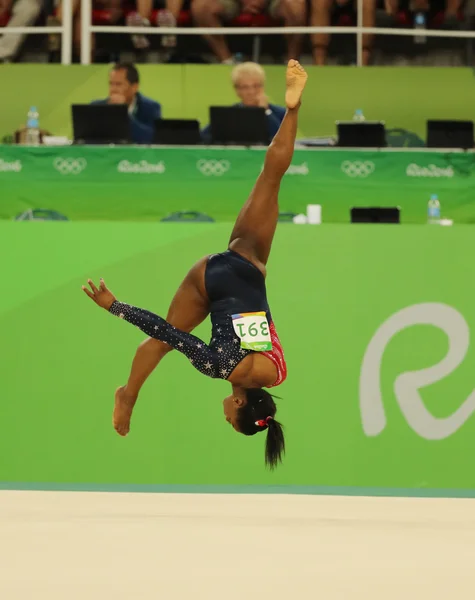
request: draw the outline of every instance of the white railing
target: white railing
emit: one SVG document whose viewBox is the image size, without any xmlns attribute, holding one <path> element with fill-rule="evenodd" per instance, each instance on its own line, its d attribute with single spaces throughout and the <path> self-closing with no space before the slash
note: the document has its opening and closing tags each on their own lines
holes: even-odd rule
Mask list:
<svg viewBox="0 0 475 600">
<path fill-rule="evenodd" d="M 81 0 L 81 64 L 88 65 L 91 61 L 91 33 L 117 33 L 151 35 L 228 35 L 251 35 L 255 36 L 268 35 L 325 33 L 332 34 L 355 34 L 357 46 L 357 65 L 362 67 L 362 38 L 364 34 L 384 35 L 413 37 L 418 36 L 430 37 L 471 39 L 475 38 L 475 31 L 451 31 L 404 28 L 367 28 L 362 25 L 362 8 L 363 0 L 358 0 L 357 21 L 357 27 L 233 27 L 217 28 L 181 27 L 171 28 L 116 26 L 97 26 L 92 24 L 92 0 Z M 59 33 L 62 38 L 62 64 L 70 64 L 72 55 L 72 0 L 62 0 L 63 8 L 63 21 L 61 27 L 12 27 L 0 28 L 0 34 L 14 33 L 27 34 L 40 34 Z"/>
<path fill-rule="evenodd" d="M 63 16 L 61 26 L 8 27 L 0 28 L 0 35 L 15 34 L 57 34 L 61 35 L 61 61 L 63 65 L 69 65 L 72 61 L 72 0 L 62 0 Z"/>
</svg>

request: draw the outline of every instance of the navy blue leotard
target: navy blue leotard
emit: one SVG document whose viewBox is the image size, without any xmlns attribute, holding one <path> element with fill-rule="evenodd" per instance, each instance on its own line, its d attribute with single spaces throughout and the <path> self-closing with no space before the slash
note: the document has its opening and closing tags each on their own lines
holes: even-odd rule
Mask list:
<svg viewBox="0 0 475 600">
<path fill-rule="evenodd" d="M 135 325 L 149 336 L 166 343 L 186 356 L 194 367 L 202 373 L 213 378 L 227 379 L 235 368 L 251 351 L 240 347 L 240 341 L 233 328 L 232 315 L 247 312 L 265 311 L 270 325 L 272 320 L 267 299 L 264 277 L 257 267 L 237 253 L 229 250 L 222 253 L 211 255 L 208 259 L 205 272 L 205 286 L 209 301 L 210 316 L 212 325 L 212 336 L 209 345 L 193 335 L 178 329 L 154 313 L 116 300 L 109 309 L 111 313 Z M 272 324 L 271 329 L 274 333 L 273 342 L 281 346 Z M 279 365 L 269 353 L 263 353 L 269 356 L 279 369 Z"/>
</svg>

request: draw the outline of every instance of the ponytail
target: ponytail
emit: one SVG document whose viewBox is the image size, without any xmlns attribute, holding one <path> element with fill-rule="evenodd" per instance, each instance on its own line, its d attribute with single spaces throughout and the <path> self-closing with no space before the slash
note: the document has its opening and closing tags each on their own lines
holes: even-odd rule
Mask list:
<svg viewBox="0 0 475 600">
<path fill-rule="evenodd" d="M 265 452 L 265 464 L 272 470 L 280 463 L 282 463 L 282 458 L 285 453 L 285 442 L 282 425 L 274 419 L 269 419 L 268 424 Z"/>
</svg>

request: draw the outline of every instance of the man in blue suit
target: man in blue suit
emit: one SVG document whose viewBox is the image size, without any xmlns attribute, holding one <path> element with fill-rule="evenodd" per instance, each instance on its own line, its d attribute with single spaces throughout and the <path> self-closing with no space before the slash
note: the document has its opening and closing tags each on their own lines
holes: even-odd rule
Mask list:
<svg viewBox="0 0 475 600">
<path fill-rule="evenodd" d="M 235 91 L 241 102 L 233 106 L 245 107 L 248 106 L 261 107 L 265 109 L 266 114 L 269 137 L 271 141 L 277 132 L 284 117 L 286 112 L 286 108 L 270 103 L 265 92 L 265 73 L 263 69 L 259 64 L 251 62 L 246 62 L 238 65 L 232 70 L 231 77 Z M 207 144 L 211 143 L 211 132 L 209 124 L 201 132 L 203 142 Z"/>
<path fill-rule="evenodd" d="M 112 69 L 109 75 L 109 95 L 107 99 L 93 101 L 92 104 L 127 104 L 131 126 L 131 135 L 133 143 L 138 144 L 149 144 L 153 143 L 155 124 L 155 120 L 161 118 L 161 105 L 153 100 L 144 96 L 139 93 L 139 72 L 133 64 L 125 63 L 117 63 Z"/>
</svg>

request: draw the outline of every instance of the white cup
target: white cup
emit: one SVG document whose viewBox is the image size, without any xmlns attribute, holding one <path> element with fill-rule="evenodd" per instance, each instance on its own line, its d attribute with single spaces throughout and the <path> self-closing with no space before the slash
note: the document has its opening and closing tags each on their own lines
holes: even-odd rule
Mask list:
<svg viewBox="0 0 475 600">
<path fill-rule="evenodd" d="M 307 220 L 309 224 L 317 225 L 322 223 L 322 209 L 321 205 L 307 205 Z"/>
</svg>

